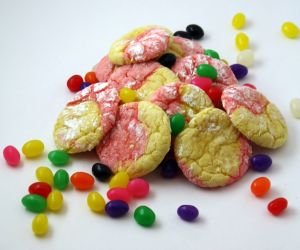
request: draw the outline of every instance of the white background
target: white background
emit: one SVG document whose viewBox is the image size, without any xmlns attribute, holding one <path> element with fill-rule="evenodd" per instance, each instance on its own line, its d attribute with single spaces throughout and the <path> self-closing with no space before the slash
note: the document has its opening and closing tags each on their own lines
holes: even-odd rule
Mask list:
<svg viewBox="0 0 300 250">
<path fill-rule="evenodd" d="M 147 177 L 151 184 L 151 195 L 146 199 L 132 202 L 129 216 L 116 220 L 90 212 L 86 204 L 87 192 L 77 192 L 71 189 L 64 192 L 65 204 L 63 211 L 57 214 L 47 213 L 51 230 L 45 238 L 36 238 L 31 232 L 31 224 L 34 214 L 26 211 L 20 201 L 30 184 L 35 181 L 35 168 L 41 165 L 50 166 L 45 153 L 41 158 L 29 161 L 22 157 L 22 165 L 15 169 L 8 167 L 1 156 L 0 163 L 0 249 L 52 249 L 163 249 L 217 249 L 271 249 L 300 249 L 300 180 L 300 156 L 299 152 L 300 134 L 300 121 L 292 117 L 288 104 L 293 97 L 300 97 L 299 65 L 300 55 L 300 38 L 293 40 L 286 39 L 280 32 L 281 24 L 288 19 L 300 25 L 300 1 L 202 1 L 198 0 L 168 1 L 157 0 L 141 1 L 54 1 L 30 0 L 22 1 L 0 0 L 0 150 L 11 143 L 20 149 L 27 140 L 37 138 L 44 141 L 48 152 L 53 149 L 52 130 L 57 115 L 72 95 L 66 87 L 66 81 L 73 73 L 84 74 L 108 51 L 111 43 L 121 35 L 135 27 L 150 24 L 165 25 L 174 31 L 184 29 L 189 23 L 196 23 L 202 26 L 206 34 L 201 42 L 205 48 L 215 49 L 230 63 L 234 63 L 237 53 L 233 43 L 236 32 L 231 26 L 231 18 L 236 12 L 243 11 L 249 20 L 244 32 L 249 35 L 256 58 L 255 65 L 242 83 L 251 82 L 272 101 L 276 103 L 286 119 L 289 129 L 289 139 L 285 146 L 277 150 L 255 150 L 269 153 L 275 163 L 265 175 L 271 179 L 272 185 L 270 193 L 264 198 L 259 199 L 252 196 L 248 188 L 253 179 L 261 175 L 250 170 L 242 180 L 228 187 L 214 190 L 204 190 L 194 186 L 181 177 L 168 181 L 161 178 L 157 172 Z M 132 218 L 133 208 L 145 203 L 157 213 L 157 224 L 152 228 L 146 229 L 137 225 Z M 178 206 L 185 203 L 197 205 L 200 213 L 199 220 L 194 223 L 185 223 L 178 218 L 176 212 Z M 65 168 L 70 174 L 78 170 L 90 171 L 91 166 L 97 159 L 92 153 L 73 157 L 71 164 Z M 289 208 L 281 217 L 273 217 L 266 210 L 268 202 L 280 195 L 289 199 Z M 97 183 L 95 189 L 105 195 L 108 185 Z"/>
</svg>

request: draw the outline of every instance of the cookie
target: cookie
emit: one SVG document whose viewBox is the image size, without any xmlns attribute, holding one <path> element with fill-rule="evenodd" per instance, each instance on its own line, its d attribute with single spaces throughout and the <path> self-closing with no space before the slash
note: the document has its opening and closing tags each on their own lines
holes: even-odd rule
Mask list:
<svg viewBox="0 0 300 250">
<path fill-rule="evenodd" d="M 204 52 L 204 50 L 200 44 L 200 43 L 194 40 L 188 39 L 182 37 L 176 36 L 174 36 L 172 42 L 171 42 L 167 51 L 167 53 L 171 53 L 175 55 L 177 57 L 183 57 L 196 54 L 203 54 Z"/>
<path fill-rule="evenodd" d="M 110 167 L 113 172 L 126 171 L 130 176 L 132 178 L 143 176 L 154 170 L 159 164 L 170 149 L 171 136 L 169 119 L 165 112 L 158 106 L 149 102 L 142 101 L 140 102 L 134 102 L 121 105 L 118 114 L 115 127 L 111 131 L 97 147 L 97 152 L 100 162 Z"/>
<path fill-rule="evenodd" d="M 176 83 L 171 83 L 163 86 L 156 90 L 152 96 L 151 101 L 159 106 L 170 116 L 175 114 L 180 113 L 184 115 L 186 119 L 186 121 L 190 121 L 194 116 L 202 110 L 209 107 L 214 107 L 210 99 L 203 90 L 196 86 L 191 84 L 187 84 L 179 82 Z"/>
<path fill-rule="evenodd" d="M 107 83 L 96 83 L 77 93 L 72 101 L 68 103 L 64 110 L 59 115 L 55 125 L 53 134 L 55 143 L 58 149 L 64 150 L 69 153 L 78 153 L 92 150 L 111 129 L 114 126 L 119 102 L 118 92 L 115 88 Z"/>
<path fill-rule="evenodd" d="M 232 124 L 227 114 L 222 110 L 214 108 L 207 108 L 199 113 L 191 120 L 187 126 L 175 139 L 174 150 L 176 159 L 180 168 L 189 181 L 201 187 L 211 188 L 224 186 L 232 183 L 242 177 L 248 169 L 249 157 L 252 152 L 251 147 L 247 141 Z"/>
<path fill-rule="evenodd" d="M 114 71 L 116 67 L 117 66 L 110 62 L 108 55 L 107 55 L 103 57 L 97 65 L 96 65 L 94 70 L 97 78 L 99 82 L 107 82 L 109 79 L 111 75 Z"/>
<path fill-rule="evenodd" d="M 175 64 L 172 68 L 173 72 L 177 75 L 182 82 L 190 83 L 192 79 L 196 76 L 196 70 L 199 65 L 204 64 L 208 64 L 214 67 L 217 71 L 217 77 L 214 81 L 214 84 L 222 88 L 233 85 L 236 85 L 238 82 L 230 67 L 220 60 L 212 58 L 203 54 L 196 54 L 194 55 L 188 56 L 181 58 L 177 59 Z"/>
<path fill-rule="evenodd" d="M 224 108 L 229 115 L 232 122 L 237 129 L 250 140 L 260 146 L 268 148 L 277 148 L 283 145 L 287 139 L 288 133 L 287 127 L 284 118 L 276 106 L 272 103 L 270 103 L 268 99 L 256 90 L 245 86 L 233 86 L 225 89 L 221 97 Z"/>
<path fill-rule="evenodd" d="M 141 63 L 136 64 L 124 65 L 117 68 L 110 76 L 109 81 L 119 90 L 124 87 L 127 87 L 137 91 L 137 100 L 149 100 L 155 90 L 164 85 L 171 82 L 175 82 L 180 81 L 171 70 L 165 67 L 154 61 L 149 62 Z"/>
<path fill-rule="evenodd" d="M 109 59 L 113 64 L 120 65 L 136 63 L 141 62 L 145 62 L 158 57 L 165 53 L 172 39 L 171 32 L 167 29 L 163 27 L 159 26 L 145 26 L 133 30 L 120 38 L 112 44 L 109 53 Z"/>
</svg>

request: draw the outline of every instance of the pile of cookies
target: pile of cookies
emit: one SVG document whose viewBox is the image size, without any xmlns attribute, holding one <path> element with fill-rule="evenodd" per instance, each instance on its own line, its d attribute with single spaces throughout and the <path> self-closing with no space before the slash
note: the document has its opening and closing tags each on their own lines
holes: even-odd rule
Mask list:
<svg viewBox="0 0 300 250">
<path fill-rule="evenodd" d="M 54 128 L 54 138 L 57 148 L 72 154 L 96 149 L 101 163 L 106 165 L 115 173 L 125 170 L 131 178 L 143 176 L 156 169 L 170 150 L 173 152 L 178 165 L 189 181 L 201 187 L 213 188 L 227 185 L 237 180 L 245 174 L 249 165 L 249 158 L 252 154 L 251 143 L 268 148 L 277 148 L 283 145 L 287 138 L 287 126 L 279 110 L 256 90 L 247 86 L 240 86 L 231 68 L 214 53 L 207 53 L 196 39 L 204 35 L 202 29 L 196 25 L 190 25 L 186 32 L 173 33 L 166 28 L 159 26 L 146 26 L 135 29 L 120 38 L 113 43 L 108 54 L 95 66 L 94 71 L 98 82 L 94 83 L 75 94 L 74 98 L 70 101 L 59 115 Z M 180 133 L 172 133 L 170 121 L 177 122 L 172 117 L 179 114 L 185 118 L 185 125 Z M 211 87 L 201 89 L 201 82 L 211 82 Z M 124 93 L 130 94 L 134 98 L 124 98 Z M 219 95 L 212 94 L 212 89 L 219 91 Z M 123 91 L 123 97 L 119 94 Z"/>
</svg>

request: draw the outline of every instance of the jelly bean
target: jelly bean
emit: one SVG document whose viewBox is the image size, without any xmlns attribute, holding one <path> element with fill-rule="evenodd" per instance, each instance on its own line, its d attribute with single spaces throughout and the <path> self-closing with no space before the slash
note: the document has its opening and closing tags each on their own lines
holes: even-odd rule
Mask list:
<svg viewBox="0 0 300 250">
<path fill-rule="evenodd" d="M 299 36 L 300 32 L 299 28 L 293 23 L 291 22 L 287 22 L 283 23 L 283 24 L 281 28 L 282 33 L 288 38 L 297 38 Z"/>
<path fill-rule="evenodd" d="M 27 209 L 28 210 L 32 212 L 38 213 L 43 212 L 46 208 L 47 204 L 46 200 L 43 196 L 35 194 L 28 194 L 22 198 L 22 203 Z"/>
<path fill-rule="evenodd" d="M 79 75 L 74 75 L 70 77 L 67 82 L 67 86 L 70 91 L 75 92 L 79 91 L 80 89 L 80 87 L 83 82 L 83 78 Z"/>
<path fill-rule="evenodd" d="M 161 169 L 161 174 L 163 177 L 168 179 L 176 177 L 178 173 L 179 167 L 178 169 L 178 165 L 176 161 L 177 160 L 172 159 L 168 159 L 168 160 L 163 161 Z"/>
<path fill-rule="evenodd" d="M 106 212 L 110 217 L 117 218 L 124 216 L 129 210 L 129 207 L 127 203 L 123 201 L 119 200 L 113 200 L 111 201 L 110 201 L 106 204 L 105 209 Z"/>
<path fill-rule="evenodd" d="M 47 200 L 47 206 L 49 210 L 56 212 L 60 210 L 62 208 L 63 204 L 63 196 L 61 192 L 57 190 L 54 190 L 48 195 Z"/>
<path fill-rule="evenodd" d="M 90 192 L 87 198 L 87 203 L 89 207 L 93 212 L 102 213 L 104 211 L 105 205 L 105 201 L 101 195 L 97 192 Z"/>
<path fill-rule="evenodd" d="M 188 39 L 192 39 L 192 37 L 188 32 L 182 31 L 176 31 L 173 35 L 173 36 L 177 36 Z"/>
<path fill-rule="evenodd" d="M 281 214 L 287 207 L 288 206 L 288 202 L 285 198 L 281 197 L 276 199 L 275 199 L 269 203 L 267 209 L 268 207 L 269 212 L 276 216 Z"/>
<path fill-rule="evenodd" d="M 236 47 L 240 50 L 241 50 L 241 51 L 249 48 L 249 37 L 244 33 L 241 32 L 237 34 L 235 40 Z"/>
<path fill-rule="evenodd" d="M 112 177 L 109 183 L 109 187 L 111 188 L 120 187 L 126 188 L 129 182 L 129 175 L 125 172 L 121 171 L 119 172 Z"/>
<path fill-rule="evenodd" d="M 254 60 L 254 54 L 252 50 L 248 49 L 247 49 L 245 50 L 244 50 L 240 52 L 239 53 L 237 57 L 237 63 L 239 64 L 246 65 L 244 66 L 249 67 L 253 66 Z"/>
<path fill-rule="evenodd" d="M 51 170 L 47 167 L 42 166 L 37 168 L 35 173 L 36 173 L 37 180 L 39 180 L 41 182 L 45 182 L 49 184 L 50 185 L 52 185 L 53 181 L 53 174 Z"/>
<path fill-rule="evenodd" d="M 69 182 L 69 176 L 68 172 L 63 169 L 60 169 L 55 173 L 54 178 L 54 185 L 57 189 L 61 190 L 65 190 L 68 186 Z"/>
<path fill-rule="evenodd" d="M 202 28 L 198 25 L 194 24 L 191 24 L 186 27 L 187 34 L 188 33 L 193 39 L 197 40 L 201 39 L 204 35 L 204 32 Z"/>
<path fill-rule="evenodd" d="M 85 172 L 75 172 L 71 177 L 71 182 L 74 187 L 79 190 L 89 190 L 93 188 L 95 180 L 94 180 L 93 176 Z"/>
<path fill-rule="evenodd" d="M 170 122 L 172 134 L 175 135 L 179 134 L 184 128 L 185 124 L 185 118 L 182 114 L 178 113 L 173 115 L 170 117 Z"/>
<path fill-rule="evenodd" d="M 67 164 L 68 164 L 70 156 L 69 158 L 69 155 L 67 153 L 61 150 L 54 150 L 50 152 L 49 151 L 48 158 L 52 163 L 53 165 L 58 166 L 63 166 Z"/>
<path fill-rule="evenodd" d="M 32 222 L 32 230 L 36 236 L 41 236 L 45 235 L 48 231 L 48 220 L 47 216 L 43 213 L 42 213 L 35 216 Z"/>
<path fill-rule="evenodd" d="M 95 163 L 92 167 L 92 172 L 96 179 L 100 181 L 104 181 L 108 180 L 111 177 L 112 173 L 112 172 L 109 167 L 103 164 L 99 163 Z"/>
<path fill-rule="evenodd" d="M 295 98 L 291 100 L 290 105 L 290 109 L 292 113 L 295 118 L 300 118 L 300 98 Z"/>
<path fill-rule="evenodd" d="M 248 74 L 248 70 L 247 67 L 241 64 L 234 64 L 230 66 L 230 67 L 233 72 L 235 76 L 238 80 L 242 79 Z"/>
<path fill-rule="evenodd" d="M 195 206 L 191 205 L 182 205 L 177 209 L 177 213 L 180 218 L 186 221 L 193 221 L 197 218 L 199 214 L 198 210 Z"/>
<path fill-rule="evenodd" d="M 204 54 L 211 57 L 216 59 L 220 59 L 220 58 L 219 54 L 215 51 L 210 49 L 205 49 Z"/>
<path fill-rule="evenodd" d="M 122 102 L 125 103 L 134 102 L 136 100 L 137 96 L 136 91 L 126 87 L 120 89 L 119 96 Z"/>
<path fill-rule="evenodd" d="M 85 76 L 85 82 L 87 82 L 93 84 L 99 82 L 96 76 L 95 72 L 91 71 L 92 72 L 87 72 Z"/>
<path fill-rule="evenodd" d="M 257 88 L 252 84 L 248 83 L 244 83 L 246 84 L 244 84 L 242 85 L 250 88 L 255 89 Z"/>
<path fill-rule="evenodd" d="M 49 194 L 52 190 L 51 186 L 47 183 L 43 182 L 35 182 L 29 186 L 28 190 L 30 194 L 37 194 L 43 196 L 45 198 L 47 198 Z"/>
<path fill-rule="evenodd" d="M 82 90 L 90 86 L 91 84 L 88 82 L 83 82 L 80 86 L 80 90 Z"/>
<path fill-rule="evenodd" d="M 20 154 L 18 150 L 13 146 L 9 145 L 10 146 L 6 146 L 3 150 L 3 156 L 7 163 L 9 165 L 14 167 L 19 165 L 20 161 Z"/>
<path fill-rule="evenodd" d="M 142 226 L 146 227 L 150 227 L 154 224 L 156 217 L 155 212 L 154 214 L 153 210 L 146 206 L 140 206 L 136 208 L 134 212 L 134 218 L 137 223 Z"/>
<path fill-rule="evenodd" d="M 213 79 L 211 80 L 215 80 L 217 77 L 217 72 L 215 68 L 208 64 L 202 64 L 197 67 L 197 74 L 202 77 L 207 77 Z"/>
<path fill-rule="evenodd" d="M 214 103 L 220 101 L 222 93 L 221 87 L 220 89 L 218 86 L 213 86 L 209 88 L 207 92 L 207 94 Z"/>
<path fill-rule="evenodd" d="M 23 145 L 22 150 L 23 154 L 28 158 L 34 158 L 40 156 L 44 151 L 44 145 L 42 141 L 38 140 L 32 140 L 28 141 Z"/>
<path fill-rule="evenodd" d="M 131 194 L 128 190 L 127 188 L 112 188 L 107 191 L 107 196 L 109 200 L 121 200 L 127 202 L 125 203 L 129 203 L 131 199 Z"/>
<path fill-rule="evenodd" d="M 227 60 L 223 59 L 220 60 L 227 65 L 229 64 Z"/>
<path fill-rule="evenodd" d="M 271 183 L 269 179 L 265 177 L 259 177 L 254 180 L 251 185 L 251 191 L 255 196 L 260 197 L 264 196 L 269 190 L 271 186 Z"/>
<path fill-rule="evenodd" d="M 232 20 L 232 25 L 235 29 L 239 29 L 243 28 L 246 24 L 246 16 L 242 13 L 239 13 L 235 14 Z"/>
<path fill-rule="evenodd" d="M 146 180 L 139 178 L 135 179 L 134 179 L 129 182 L 127 188 L 131 195 L 135 198 L 143 198 L 147 196 L 149 192 L 149 184 Z"/>
<path fill-rule="evenodd" d="M 170 68 L 175 64 L 176 60 L 176 56 L 174 54 L 170 53 L 165 53 L 167 54 L 162 55 L 158 60 L 159 63 L 164 66 Z"/>
<path fill-rule="evenodd" d="M 251 166 L 253 170 L 260 172 L 263 172 L 269 169 L 272 164 L 272 160 L 268 155 L 262 154 L 256 154 L 258 155 L 253 155 L 250 159 Z"/>
<path fill-rule="evenodd" d="M 206 77 L 203 77 L 198 76 L 194 77 L 191 81 L 192 84 L 200 88 L 204 91 L 207 92 L 209 88 L 210 88 L 212 84 L 212 80 L 210 78 Z"/>
</svg>

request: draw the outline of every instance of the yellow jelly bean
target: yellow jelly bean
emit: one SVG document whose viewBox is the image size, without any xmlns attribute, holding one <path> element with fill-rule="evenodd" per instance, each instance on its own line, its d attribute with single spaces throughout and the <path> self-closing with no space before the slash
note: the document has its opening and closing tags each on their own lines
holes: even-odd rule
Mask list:
<svg viewBox="0 0 300 250">
<path fill-rule="evenodd" d="M 246 24 L 246 16 L 242 13 L 239 13 L 235 14 L 232 20 L 232 25 L 235 29 L 239 29 L 243 28 Z"/>
<path fill-rule="evenodd" d="M 300 32 L 299 28 L 293 23 L 291 22 L 286 22 L 282 25 L 281 29 L 284 35 L 289 38 L 295 38 L 299 36 Z"/>
<path fill-rule="evenodd" d="M 61 209 L 63 205 L 63 196 L 61 192 L 57 190 L 54 190 L 48 195 L 47 200 L 47 208 L 50 210 L 55 212 Z"/>
<path fill-rule="evenodd" d="M 42 213 L 35 216 L 32 222 L 32 231 L 33 231 L 35 235 L 40 236 L 45 235 L 47 233 L 48 229 L 48 220 L 46 215 Z"/>
<path fill-rule="evenodd" d="M 290 108 L 292 113 L 295 118 L 300 118 L 300 98 L 295 98 L 291 100 L 290 104 Z"/>
<path fill-rule="evenodd" d="M 135 101 L 137 96 L 136 95 L 136 91 L 129 88 L 125 88 L 127 87 L 123 88 L 122 88 L 119 93 L 119 96 L 122 102 L 125 103 L 133 102 Z"/>
<path fill-rule="evenodd" d="M 245 65 L 243 66 L 249 67 L 253 66 L 254 60 L 254 54 L 252 50 L 248 49 L 247 49 L 245 50 L 244 50 L 240 52 L 239 53 L 237 57 L 237 63 L 240 64 Z"/>
<path fill-rule="evenodd" d="M 51 170 L 52 169 L 48 169 L 50 168 L 43 166 L 41 166 L 37 168 L 35 174 L 36 172 L 36 175 L 37 179 L 41 182 L 45 182 L 49 184 L 50 185 L 52 185 L 53 181 L 53 174 Z"/>
<path fill-rule="evenodd" d="M 39 156 L 43 153 L 44 149 L 44 145 L 42 141 L 38 140 L 29 140 L 31 141 L 28 141 L 23 145 L 22 150 L 23 154 L 28 158 L 34 158 Z"/>
<path fill-rule="evenodd" d="M 104 211 L 105 205 L 105 201 L 103 197 L 97 192 L 90 192 L 87 198 L 87 203 L 90 209 L 94 212 L 100 213 Z"/>
<path fill-rule="evenodd" d="M 241 49 L 241 51 L 249 48 L 249 37 L 244 33 L 241 32 L 237 34 L 235 40 L 236 46 L 240 51 Z"/>
<path fill-rule="evenodd" d="M 126 188 L 128 184 L 129 180 L 129 176 L 126 172 L 120 171 L 122 172 L 119 172 L 112 177 L 109 183 L 109 187 L 111 188 L 120 187 Z"/>
</svg>

